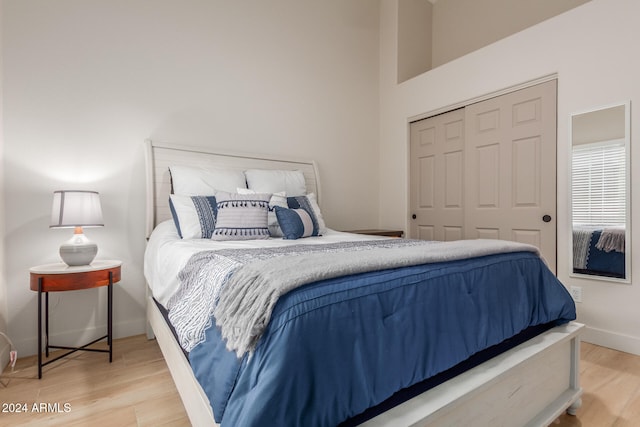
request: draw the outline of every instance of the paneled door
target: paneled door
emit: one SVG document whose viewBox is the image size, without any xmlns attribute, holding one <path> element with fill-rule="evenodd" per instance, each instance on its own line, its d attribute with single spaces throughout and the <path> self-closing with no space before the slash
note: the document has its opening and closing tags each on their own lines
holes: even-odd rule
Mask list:
<svg viewBox="0 0 640 427">
<path fill-rule="evenodd" d="M 529 243 L 539 247 L 551 270 L 556 271 L 556 81 L 553 80 L 473 104 L 462 109 L 416 122 L 411 124 L 410 162 L 410 215 L 416 215 L 411 221 L 410 237 L 424 239 L 445 240 L 487 238 L 510 240 Z"/>
<path fill-rule="evenodd" d="M 410 236 L 418 239 L 447 241 L 463 239 L 464 233 L 463 227 L 464 223 L 464 109 L 459 109 L 410 124 L 410 159 L 411 165 L 410 194 L 412 213 L 415 217 L 410 223 Z"/>
<path fill-rule="evenodd" d="M 538 247 L 552 270 L 556 270 L 556 81 L 554 80 L 465 107 L 465 128 L 466 136 L 465 187 L 469 189 L 465 214 L 465 238 L 489 238 L 509 240 L 532 244 Z"/>
</svg>

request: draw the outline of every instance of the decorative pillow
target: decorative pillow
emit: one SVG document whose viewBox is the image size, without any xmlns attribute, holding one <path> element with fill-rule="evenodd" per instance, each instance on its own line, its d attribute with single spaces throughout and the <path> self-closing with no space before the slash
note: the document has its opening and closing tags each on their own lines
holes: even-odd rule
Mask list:
<svg viewBox="0 0 640 427">
<path fill-rule="evenodd" d="M 318 236 L 318 224 L 313 212 L 303 208 L 293 209 L 288 209 L 277 206 L 276 205 L 275 210 L 278 221 L 283 233 L 284 239 L 292 240 L 312 236 Z"/>
<path fill-rule="evenodd" d="M 211 236 L 211 240 L 243 240 L 266 239 L 270 237 L 267 221 L 267 216 L 269 208 L 269 201 L 272 194 L 258 194 L 244 195 L 219 191 L 216 193 L 217 205 L 217 217 L 216 226 Z"/>
<path fill-rule="evenodd" d="M 326 233 L 327 228 L 315 195 L 314 193 L 309 193 L 308 195 L 304 196 L 287 197 L 288 207 L 295 209 L 300 208 L 304 208 L 312 212 L 316 219 L 318 225 L 319 231 L 319 235 L 322 235 Z"/>
<path fill-rule="evenodd" d="M 169 199 L 169 203 L 174 222 L 179 235 L 184 239 L 210 238 L 216 225 L 217 207 L 216 197 L 212 196 L 188 196 L 171 194 Z"/>
<path fill-rule="evenodd" d="M 280 227 L 274 210 L 275 206 L 279 206 L 284 208 L 288 207 L 286 195 L 284 191 L 272 193 L 269 203 L 268 222 L 269 233 L 273 237 L 282 237 L 283 235 Z M 254 190 L 238 188 L 237 193 L 242 195 L 251 194 L 257 194 Z"/>
<path fill-rule="evenodd" d="M 294 196 L 306 195 L 306 183 L 302 171 L 298 170 L 273 170 L 251 169 L 244 172 L 246 179 L 248 188 L 259 193 L 273 193 L 285 191 L 287 195 Z"/>
<path fill-rule="evenodd" d="M 215 195 L 216 191 L 222 191 L 235 192 L 237 188 L 246 188 L 246 180 L 243 172 L 241 171 L 210 168 L 209 169 L 175 165 L 169 167 L 171 176 L 173 193 L 180 195 L 209 196 Z"/>
</svg>

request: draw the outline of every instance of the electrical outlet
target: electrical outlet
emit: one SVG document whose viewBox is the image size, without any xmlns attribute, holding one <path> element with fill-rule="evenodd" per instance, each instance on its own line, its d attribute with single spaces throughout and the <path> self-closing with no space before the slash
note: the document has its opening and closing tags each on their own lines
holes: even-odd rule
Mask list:
<svg viewBox="0 0 640 427">
<path fill-rule="evenodd" d="M 570 289 L 570 293 L 572 297 L 575 302 L 580 303 L 582 302 L 582 287 L 576 286 L 571 286 Z"/>
</svg>

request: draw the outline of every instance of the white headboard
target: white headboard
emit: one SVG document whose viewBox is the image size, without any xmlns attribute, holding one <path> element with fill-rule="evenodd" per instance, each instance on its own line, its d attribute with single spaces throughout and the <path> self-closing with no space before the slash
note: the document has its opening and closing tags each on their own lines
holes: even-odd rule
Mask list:
<svg viewBox="0 0 640 427">
<path fill-rule="evenodd" d="M 145 144 L 146 174 L 147 181 L 146 192 L 146 237 L 148 238 L 156 225 L 164 220 L 171 219 L 171 215 L 168 202 L 171 189 L 169 166 L 174 165 L 201 167 L 213 167 L 233 170 L 260 169 L 299 170 L 303 172 L 308 193 L 315 193 L 320 204 L 320 185 L 316 162 L 312 161 L 242 153 L 232 153 L 215 151 L 206 147 L 197 147 L 163 143 L 147 140 Z"/>
</svg>

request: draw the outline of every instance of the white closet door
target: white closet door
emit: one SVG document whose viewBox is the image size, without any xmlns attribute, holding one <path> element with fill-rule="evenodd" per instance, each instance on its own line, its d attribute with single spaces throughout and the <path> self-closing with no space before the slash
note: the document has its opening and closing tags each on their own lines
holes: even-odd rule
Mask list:
<svg viewBox="0 0 640 427">
<path fill-rule="evenodd" d="M 460 109 L 412 123 L 410 127 L 410 198 L 411 214 L 417 217 L 411 221 L 410 234 L 412 238 L 447 241 L 463 239 L 464 233 L 463 229 L 464 219 L 464 110 Z"/>
<path fill-rule="evenodd" d="M 550 268 L 555 272 L 556 266 L 556 81 L 554 80 L 465 107 L 465 187 L 467 191 L 465 214 L 465 238 L 493 238 L 529 243 L 539 247 Z"/>
<path fill-rule="evenodd" d="M 556 271 L 556 81 L 554 80 L 474 104 L 464 108 L 415 122 L 410 124 L 410 215 L 415 217 L 410 222 L 409 237 L 432 240 L 446 240 L 492 238 L 524 242 L 538 246 L 552 271 Z"/>
</svg>

